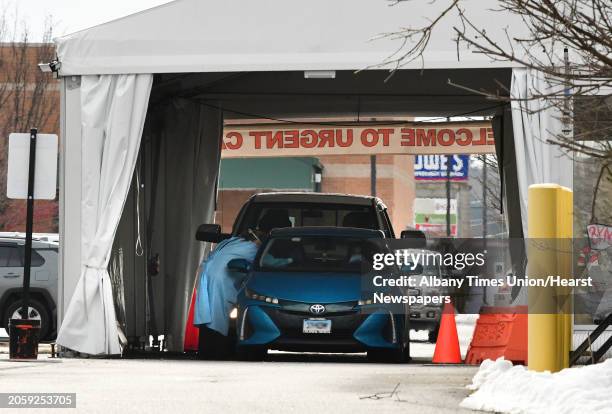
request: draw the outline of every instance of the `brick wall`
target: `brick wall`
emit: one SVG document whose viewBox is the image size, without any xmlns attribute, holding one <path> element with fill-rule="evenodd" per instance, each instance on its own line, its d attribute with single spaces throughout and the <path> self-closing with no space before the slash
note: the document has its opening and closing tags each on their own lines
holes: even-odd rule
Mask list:
<svg viewBox="0 0 612 414">
<path fill-rule="evenodd" d="M 36 127 L 42 133 L 54 133 L 59 135 L 60 100 L 59 83 L 50 73 L 42 73 L 36 64 L 43 62 L 48 62 L 54 54 L 53 47 L 47 44 L 0 44 L 0 195 L 0 231 L 25 231 L 25 200 L 6 200 L 6 176 L 8 149 L 8 133 L 13 132 L 29 132 L 30 127 Z M 34 215 L 34 232 L 56 232 L 58 228 L 58 202 L 54 201 L 36 201 Z"/>
<path fill-rule="evenodd" d="M 221 225 L 222 231 L 228 233 L 232 231 L 232 226 L 239 211 L 242 206 L 248 199 L 251 196 L 257 192 L 264 192 L 267 190 L 222 190 L 218 192 L 217 206 L 217 210 L 215 214 L 215 222 Z"/>
<path fill-rule="evenodd" d="M 415 189 L 413 175 L 413 156 L 381 155 L 377 157 L 377 196 L 381 198 L 389 208 L 389 213 L 394 229 L 398 233 L 412 223 L 413 213 L 413 202 L 415 195 Z M 360 156 L 349 155 L 345 156 L 325 156 L 319 157 L 323 170 L 321 188 L 323 192 L 334 193 L 342 193 L 358 195 L 370 195 L 371 191 L 370 172 L 370 156 Z M 229 232 L 240 209 L 250 196 L 256 193 L 274 191 L 270 189 L 246 189 L 242 190 L 220 190 L 215 221 L 221 225 L 224 232 Z"/>
<path fill-rule="evenodd" d="M 414 157 L 410 155 L 377 155 L 376 160 L 377 171 L 376 190 L 376 195 L 382 199 L 388 207 L 390 216 L 394 229 L 398 233 L 412 223 L 413 215 L 412 211 L 415 194 L 414 173 Z M 340 156 L 323 156 L 319 158 L 324 168 L 322 178 L 322 192 L 345 193 L 359 195 L 371 195 L 370 162 L 370 156 L 345 155 Z"/>
</svg>

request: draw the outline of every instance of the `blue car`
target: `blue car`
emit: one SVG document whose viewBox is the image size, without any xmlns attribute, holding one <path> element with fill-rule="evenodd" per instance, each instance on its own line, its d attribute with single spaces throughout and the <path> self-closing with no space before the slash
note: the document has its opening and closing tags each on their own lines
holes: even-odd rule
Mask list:
<svg viewBox="0 0 612 414">
<path fill-rule="evenodd" d="M 409 345 L 408 304 L 391 310 L 385 305 L 374 304 L 372 293 L 367 293 L 363 270 L 372 267 L 368 262 L 375 253 L 385 248 L 384 235 L 381 231 L 352 228 L 320 227 L 275 229 L 260 248 L 252 265 L 242 259 L 234 259 L 227 264 L 232 270 L 247 274 L 243 287 L 239 293 L 237 305 L 238 312 L 236 328 L 238 356 L 244 359 L 253 360 L 263 359 L 269 349 L 302 352 L 367 352 L 369 358 L 378 361 L 401 362 L 409 359 Z"/>
</svg>

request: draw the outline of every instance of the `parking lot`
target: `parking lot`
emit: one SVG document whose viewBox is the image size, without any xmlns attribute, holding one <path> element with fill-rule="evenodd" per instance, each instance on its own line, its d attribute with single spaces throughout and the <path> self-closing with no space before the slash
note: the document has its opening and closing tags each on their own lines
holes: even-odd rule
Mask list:
<svg viewBox="0 0 612 414">
<path fill-rule="evenodd" d="M 82 412 L 119 412 L 129 408 L 131 412 L 162 412 L 177 413 L 200 412 L 328 412 L 330 407 L 341 413 L 378 412 L 385 413 L 398 412 L 443 413 L 457 412 L 459 403 L 468 393 L 464 386 L 469 382 L 477 368 L 462 366 L 432 366 L 420 363 L 405 365 L 379 364 L 368 363 L 364 356 L 348 356 L 274 354 L 265 362 L 207 362 L 195 360 L 143 360 L 73 359 L 53 360 L 45 358 L 38 362 L 8 362 L 5 353 L 0 361 L 0 375 L 3 392 L 74 392 L 77 396 L 77 411 Z"/>
<path fill-rule="evenodd" d="M 426 332 L 411 332 L 411 346 L 412 364 L 380 364 L 368 362 L 364 354 L 351 355 L 271 353 L 265 362 L 203 361 L 187 357 L 164 359 L 49 359 L 49 345 L 41 345 L 41 353 L 39 362 L 8 362 L 8 344 L 0 341 L 0 378 L 3 392 L 73 392 L 77 394 L 77 411 L 82 412 L 117 412 L 128 407 L 132 411 L 147 413 L 161 410 L 171 413 L 212 412 L 327 412 L 332 405 L 336 413 L 380 412 L 459 413 L 458 403 L 469 394 L 466 388 L 478 368 L 464 365 L 452 366 L 437 366 L 429 364 L 435 345 L 426 342 Z M 458 330 L 462 355 L 466 352 L 475 319 L 472 315 L 458 316 Z"/>
</svg>

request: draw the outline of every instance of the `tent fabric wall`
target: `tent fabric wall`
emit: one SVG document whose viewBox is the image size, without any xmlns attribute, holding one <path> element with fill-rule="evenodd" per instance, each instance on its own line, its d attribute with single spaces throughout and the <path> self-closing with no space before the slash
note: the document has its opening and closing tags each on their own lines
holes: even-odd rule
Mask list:
<svg viewBox="0 0 612 414">
<path fill-rule="evenodd" d="M 523 235 L 527 235 L 527 205 L 528 189 L 531 184 L 554 183 L 573 189 L 573 166 L 572 159 L 562 151 L 560 147 L 549 143 L 548 140 L 562 134 L 563 124 L 560 110 L 545 99 L 538 97 L 544 94 L 553 92 L 553 88 L 541 72 L 524 68 L 517 68 L 512 71 L 511 95 L 513 99 L 511 103 L 515 152 L 517 169 L 518 188 L 523 231 Z"/>
<path fill-rule="evenodd" d="M 114 238 L 128 192 L 138 153 L 153 79 L 152 75 L 120 75 L 82 76 L 81 87 L 82 192 L 81 201 L 82 224 L 81 229 L 81 275 L 67 309 L 58 333 L 57 343 L 68 349 L 88 354 L 117 354 L 121 352 L 110 280 L 107 268 Z"/>
<path fill-rule="evenodd" d="M 521 212 L 521 202 L 520 197 L 513 196 L 518 188 L 518 178 L 519 170 L 516 163 L 516 157 L 512 119 L 512 113 L 510 105 L 505 105 L 497 115 L 493 118 L 492 123 L 495 139 L 496 154 L 498 162 L 499 173 L 501 185 L 500 192 L 500 199 L 502 203 L 503 214 L 507 223 L 508 235 L 509 239 L 521 239 L 524 237 L 523 230 L 523 221 L 524 217 Z M 519 243 L 510 243 L 510 255 L 514 274 L 523 274 L 526 263 L 526 253 L 523 245 Z"/>
<path fill-rule="evenodd" d="M 211 222 L 214 217 L 217 183 L 220 159 L 220 148 L 223 120 L 221 111 L 190 100 L 176 98 L 153 108 L 149 116 L 152 124 L 146 127 L 150 134 L 145 139 L 159 142 L 161 154 L 158 161 L 161 165 L 148 164 L 154 169 L 158 168 L 164 175 L 159 179 L 155 199 L 151 200 L 148 210 L 154 209 L 154 216 L 148 225 L 152 233 L 149 253 L 160 253 L 161 274 L 153 279 L 162 277 L 164 281 L 154 280 L 153 290 L 162 290 L 164 327 L 167 350 L 178 352 L 183 351 L 183 342 L 189 304 L 196 280 L 197 270 L 207 245 L 195 240 L 195 230 L 199 224 Z"/>
</svg>

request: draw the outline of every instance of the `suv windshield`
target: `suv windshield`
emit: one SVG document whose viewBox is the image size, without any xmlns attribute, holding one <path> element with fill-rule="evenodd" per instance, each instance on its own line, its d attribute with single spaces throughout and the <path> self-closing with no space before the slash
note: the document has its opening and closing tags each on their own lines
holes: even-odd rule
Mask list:
<svg viewBox="0 0 612 414">
<path fill-rule="evenodd" d="M 239 235 L 249 229 L 261 228 L 263 223 L 274 223 L 274 227 L 293 227 L 316 226 L 347 227 L 370 229 L 380 229 L 373 206 L 367 206 L 336 204 L 292 203 L 253 203 L 249 208 L 237 231 Z"/>
<path fill-rule="evenodd" d="M 329 272 L 358 273 L 362 272 L 362 267 L 370 269 L 373 254 L 381 251 L 381 246 L 373 240 L 344 237 L 314 236 L 301 237 L 274 238 L 269 240 L 264 249 L 258 262 L 259 270 L 266 271 L 313 272 Z"/>
</svg>

